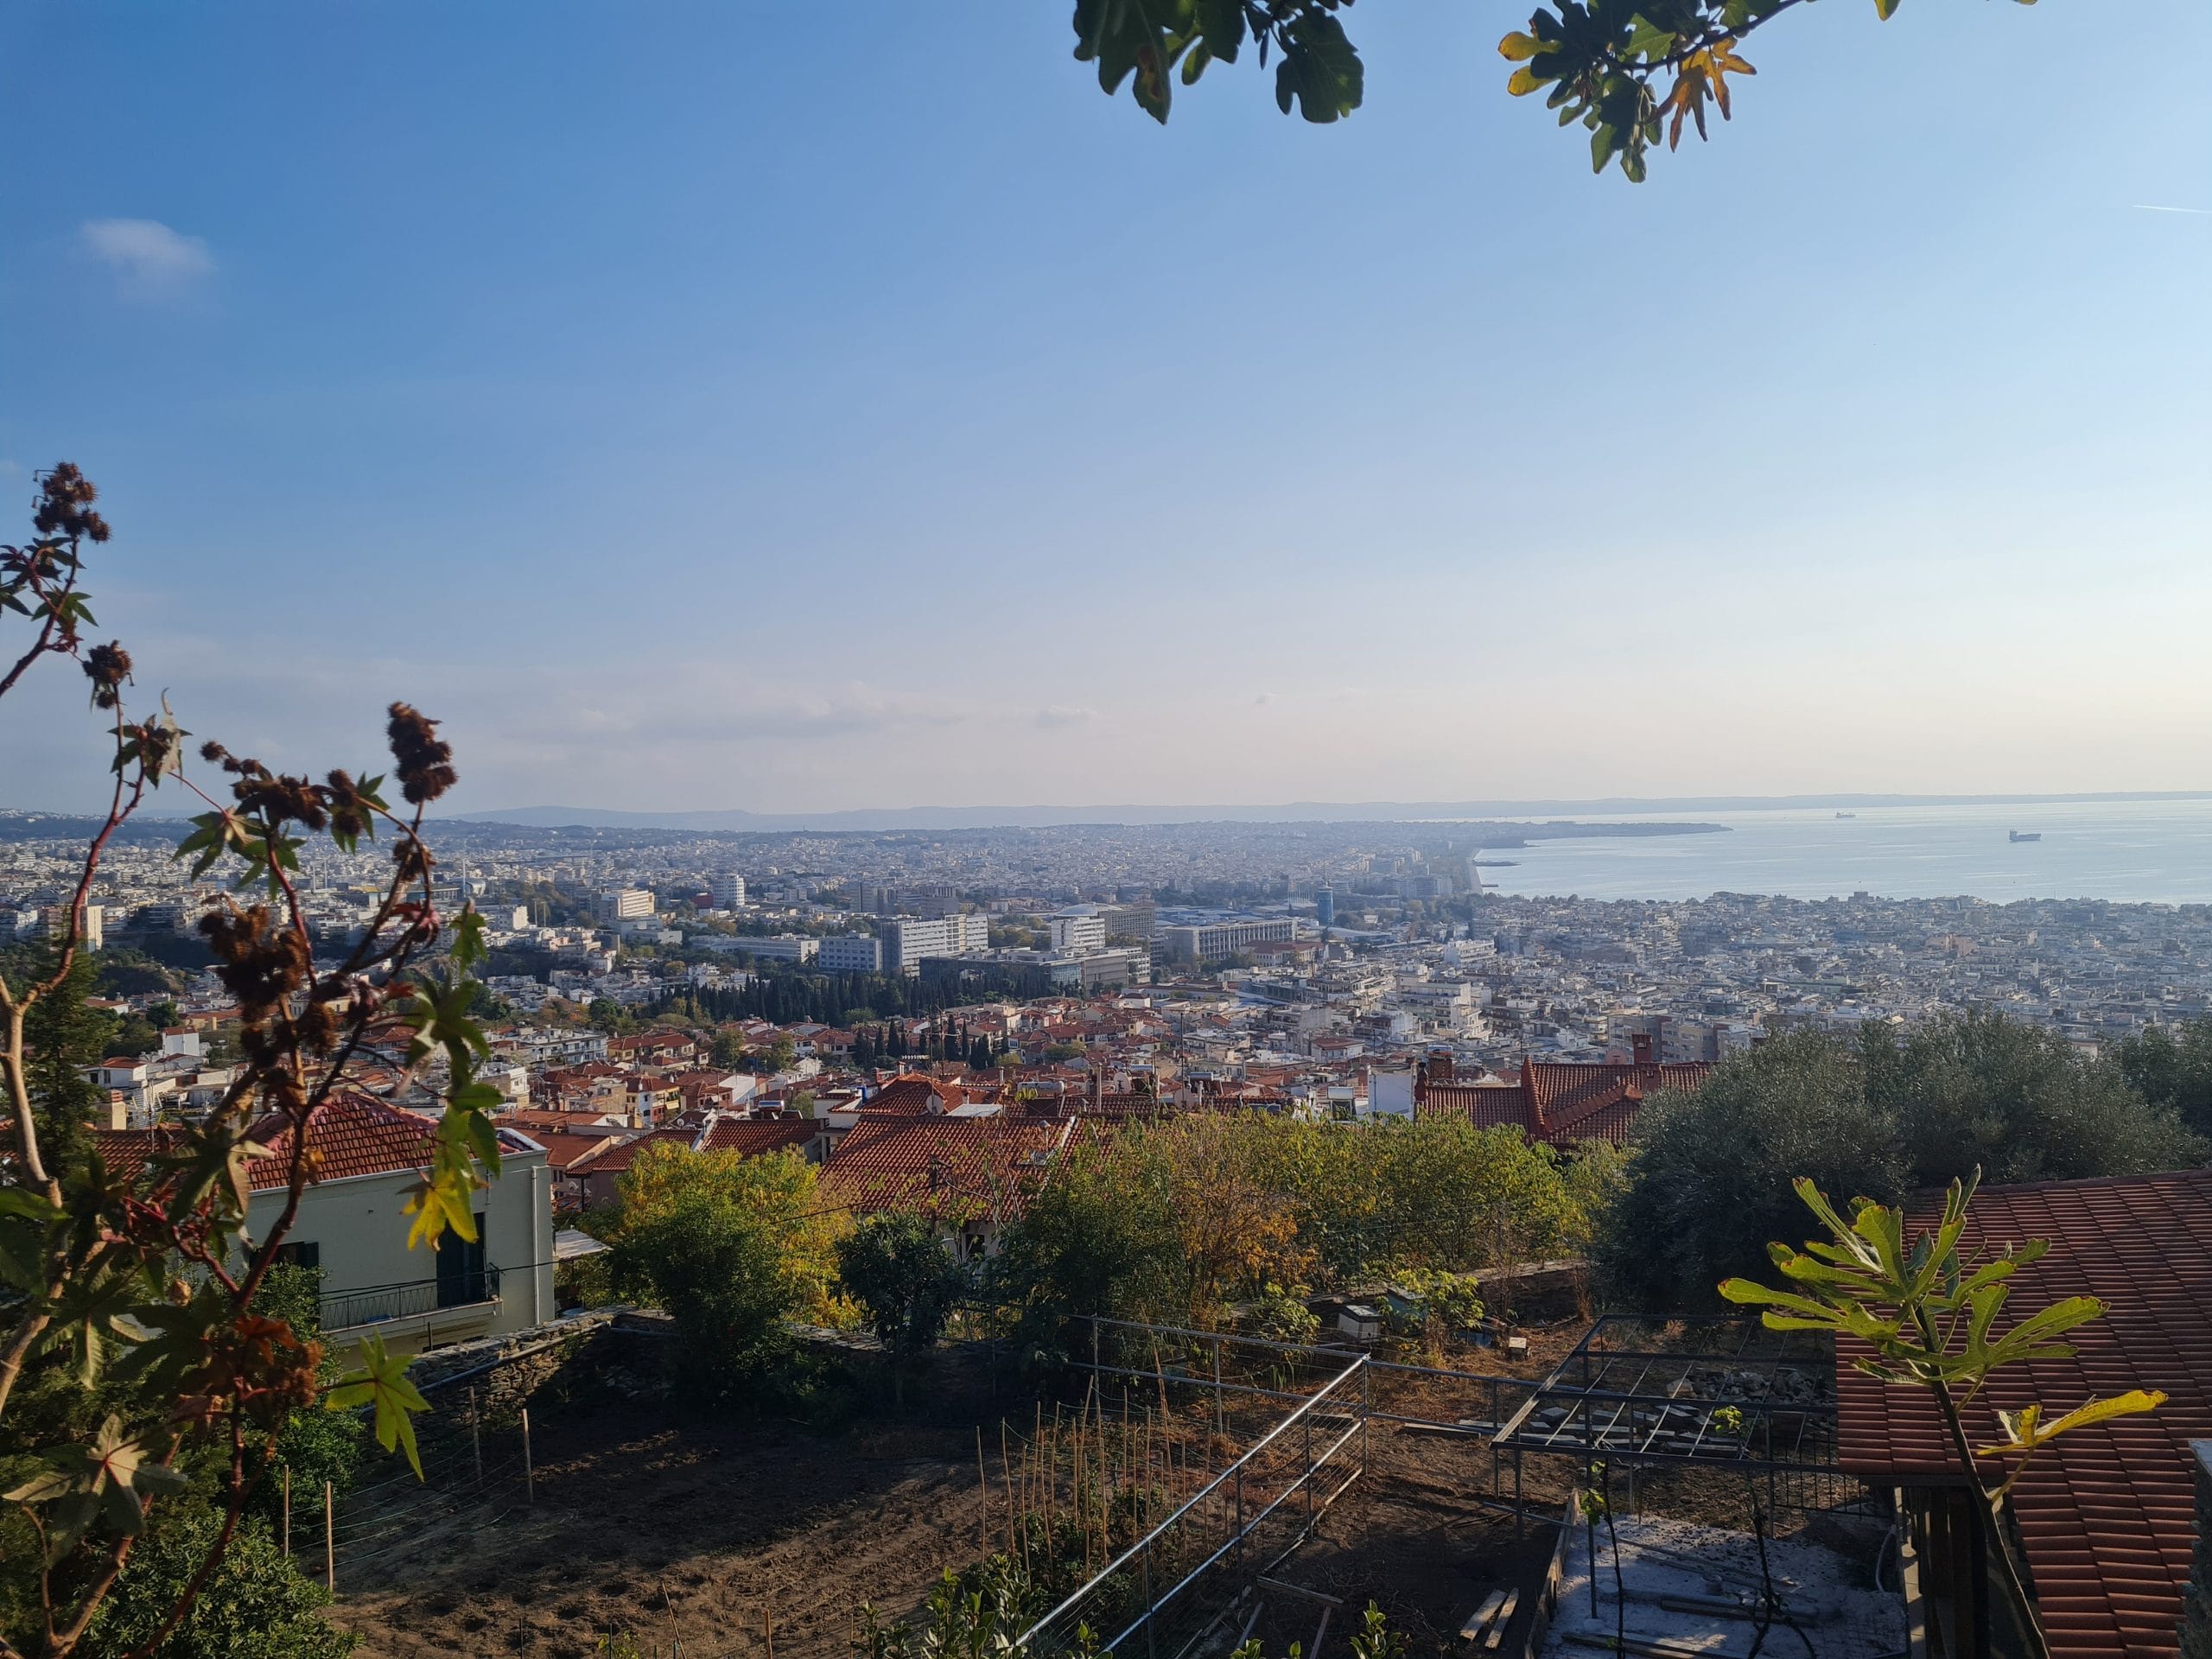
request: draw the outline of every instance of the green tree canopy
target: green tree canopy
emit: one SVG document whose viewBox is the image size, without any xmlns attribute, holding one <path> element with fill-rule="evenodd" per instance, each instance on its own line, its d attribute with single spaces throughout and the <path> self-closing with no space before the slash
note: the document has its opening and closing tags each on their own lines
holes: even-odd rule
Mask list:
<svg viewBox="0 0 2212 1659">
<path fill-rule="evenodd" d="M 1767 1243 L 1799 1224 L 1792 1179 L 1807 1177 L 1822 1190 L 1893 1203 L 1912 1189 L 1942 1185 L 1982 1166 L 1992 1182 L 2071 1179 L 2190 1166 L 2206 1151 L 2169 1109 L 2144 1100 L 2113 1063 L 2084 1059 L 2054 1035 L 1998 1015 L 1972 1014 L 1937 1020 L 1898 1043 L 1885 1029 L 1868 1029 L 1856 1043 L 1822 1033 L 1789 1034 L 1723 1063 L 1694 1095 L 1661 1095 L 1639 1115 L 1627 1189 L 1606 1212 L 1595 1248 L 1602 1276 L 1615 1299 L 1648 1311 L 1711 1308 L 1721 1278 L 1764 1271 Z"/>
<path fill-rule="evenodd" d="M 1079 1149 L 1031 1201 L 999 1264 L 1001 1294 L 1027 1322 L 1030 1341 L 1048 1347 L 1066 1319 L 1093 1313 L 1211 1326 L 1277 1287 L 1354 1281 L 1411 1267 L 1458 1272 L 1580 1251 L 1618 1177 L 1619 1155 L 1598 1147 L 1570 1158 L 1530 1143 L 1516 1129 L 1481 1129 L 1447 1116 L 1362 1126 L 1210 1114 L 1126 1129 L 1108 1147 Z"/>
<path fill-rule="evenodd" d="M 358 1638 L 326 1621 L 319 1611 L 332 1599 L 322 1586 L 306 1578 L 282 1552 L 264 1520 L 249 1516 L 189 1613 L 153 1651 L 154 1659 L 340 1659 L 353 1650 Z M 205 1503 L 166 1508 L 133 1551 L 111 1596 L 103 1605 L 84 1649 L 99 1659 L 124 1659 L 152 1638 L 210 1550 L 221 1517 Z"/>
<path fill-rule="evenodd" d="M 2194 1134 L 2212 1138 L 2212 1016 L 2205 1016 L 2170 1027 L 2152 1026 L 2124 1039 L 2117 1047 L 2115 1058 L 2123 1074 L 2138 1092 L 2155 1104 L 2171 1109 Z"/>
<path fill-rule="evenodd" d="M 109 1057 L 119 1023 L 111 1013 L 89 1007 L 87 999 L 96 993 L 97 974 L 93 955 L 79 951 L 54 993 L 36 1002 L 26 1014 L 23 1028 L 26 1080 L 36 1116 L 39 1135 L 52 1163 L 65 1166 L 73 1161 L 87 1143 L 86 1126 L 105 1111 L 107 1091 L 86 1079 L 83 1072 Z M 57 964 L 52 950 L 41 944 L 8 952 L 0 967 L 10 985 L 18 987 L 46 978 Z"/>
<path fill-rule="evenodd" d="M 894 1387 L 903 1404 L 903 1373 L 935 1345 L 961 1295 L 969 1288 L 972 1276 L 953 1256 L 935 1224 L 925 1217 L 904 1211 L 874 1214 L 837 1243 L 839 1273 L 847 1294 L 865 1310 L 871 1326 L 891 1357 Z"/>
<path fill-rule="evenodd" d="M 673 1315 L 696 1391 L 708 1398 L 759 1385 L 789 1348 L 788 1320 L 828 1316 L 836 1279 L 829 1217 L 819 1200 L 813 1167 L 791 1153 L 745 1159 L 734 1153 L 699 1153 L 663 1143 L 646 1147 L 618 1183 L 620 1210 L 611 1238 L 614 1281 L 626 1294 L 639 1296 Z"/>
</svg>

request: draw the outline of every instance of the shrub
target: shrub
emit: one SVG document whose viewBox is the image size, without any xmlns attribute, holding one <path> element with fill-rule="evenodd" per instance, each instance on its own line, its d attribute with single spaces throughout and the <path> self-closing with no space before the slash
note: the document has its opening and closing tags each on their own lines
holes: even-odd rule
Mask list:
<svg viewBox="0 0 2212 1659">
<path fill-rule="evenodd" d="M 759 1384 L 790 1350 L 789 1321 L 795 1318 L 828 1319 L 836 1313 L 832 1232 L 819 1204 L 813 1168 L 791 1152 L 748 1159 L 728 1153 L 701 1154 L 658 1142 L 641 1154 L 619 1183 L 622 1205 L 613 1247 L 613 1277 L 618 1287 L 665 1309 L 676 1320 L 696 1393 L 713 1398 Z"/>
<path fill-rule="evenodd" d="M 357 1638 L 327 1623 L 319 1613 L 331 1598 L 280 1552 L 264 1523 L 251 1516 L 242 1522 L 220 1565 L 186 1617 L 153 1652 L 155 1659 L 339 1659 L 353 1651 Z M 219 1515 L 203 1502 L 157 1507 L 154 1522 L 135 1547 L 111 1595 L 101 1606 L 84 1650 L 100 1659 L 118 1659 L 150 1640 L 210 1550 L 219 1526 Z"/>
<path fill-rule="evenodd" d="M 905 1371 L 936 1344 L 961 1294 L 969 1287 L 972 1275 L 954 1258 L 937 1227 L 928 1217 L 910 1212 L 887 1212 L 873 1216 L 836 1243 L 840 1276 L 848 1295 L 865 1310 L 871 1326 L 890 1356 L 895 1397 L 902 1405 Z"/>
</svg>

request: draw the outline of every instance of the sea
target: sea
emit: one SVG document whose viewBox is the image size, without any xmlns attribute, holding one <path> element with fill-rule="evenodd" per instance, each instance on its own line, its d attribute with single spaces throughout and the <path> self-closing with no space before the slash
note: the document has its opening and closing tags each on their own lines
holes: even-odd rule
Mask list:
<svg viewBox="0 0 2212 1659">
<path fill-rule="evenodd" d="M 1486 887 L 1509 894 L 1602 899 L 1698 899 L 1719 891 L 1818 899 L 1863 893 L 1888 899 L 1974 897 L 1999 903 L 2025 899 L 2099 899 L 2122 902 L 2212 903 L 2212 798 L 2144 801 L 1859 807 L 1842 818 L 1833 807 L 1577 817 L 1577 822 L 1696 822 L 1724 825 L 1722 833 L 1533 841 L 1522 849 L 1490 850 L 1479 872 Z M 2009 840 L 2013 830 L 2041 836 L 2032 842 Z"/>
</svg>

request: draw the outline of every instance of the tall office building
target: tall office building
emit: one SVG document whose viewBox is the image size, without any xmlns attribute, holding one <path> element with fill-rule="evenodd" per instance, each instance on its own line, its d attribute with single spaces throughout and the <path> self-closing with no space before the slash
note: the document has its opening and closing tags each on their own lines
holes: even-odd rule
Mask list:
<svg viewBox="0 0 2212 1659">
<path fill-rule="evenodd" d="M 743 875 L 732 872 L 715 874 L 711 880 L 709 887 L 710 899 L 716 908 L 738 909 L 747 903 L 747 888 Z"/>
<path fill-rule="evenodd" d="M 655 913 L 654 896 L 649 889 L 633 887 L 604 890 L 599 894 L 595 905 L 596 918 L 601 925 L 610 925 L 626 920 L 647 918 Z"/>
<path fill-rule="evenodd" d="M 1051 948 L 1057 952 L 1084 954 L 1104 950 L 1106 944 L 1106 925 L 1103 918 L 1089 908 L 1065 910 L 1050 918 Z"/>
<path fill-rule="evenodd" d="M 1335 920 L 1335 900 L 1332 887 L 1324 887 L 1317 890 L 1315 896 L 1317 922 L 1323 929 L 1333 926 Z"/>
</svg>

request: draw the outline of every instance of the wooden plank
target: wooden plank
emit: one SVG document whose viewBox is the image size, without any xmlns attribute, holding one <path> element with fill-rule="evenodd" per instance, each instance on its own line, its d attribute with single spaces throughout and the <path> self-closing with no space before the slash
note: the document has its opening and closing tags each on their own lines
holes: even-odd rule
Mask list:
<svg viewBox="0 0 2212 1659">
<path fill-rule="evenodd" d="M 1305 1599 L 1332 1607 L 1341 1607 L 1344 1604 L 1342 1599 L 1314 1590 L 1262 1574 L 1255 1582 L 1263 1589 Z"/>
<path fill-rule="evenodd" d="M 1478 1640 L 1507 1599 L 1507 1591 L 1497 1590 L 1491 1592 L 1463 1624 L 1459 1633 L 1463 1639 L 1471 1642 Z"/>
<path fill-rule="evenodd" d="M 1630 1637 L 1627 1638 L 1624 1651 L 1640 1659 L 1731 1659 L 1730 1656 L 1719 1651 L 1657 1638 Z M 1615 1637 L 1569 1630 L 1560 1639 L 1571 1645 L 1609 1653 L 1616 1651 Z"/>
<path fill-rule="evenodd" d="M 1503 1604 L 1497 1612 L 1483 1644 L 1486 1649 L 1497 1649 L 1501 1645 L 1503 1636 L 1517 1609 L 1520 1593 L 1517 1588 L 1508 1595 Z"/>
</svg>

